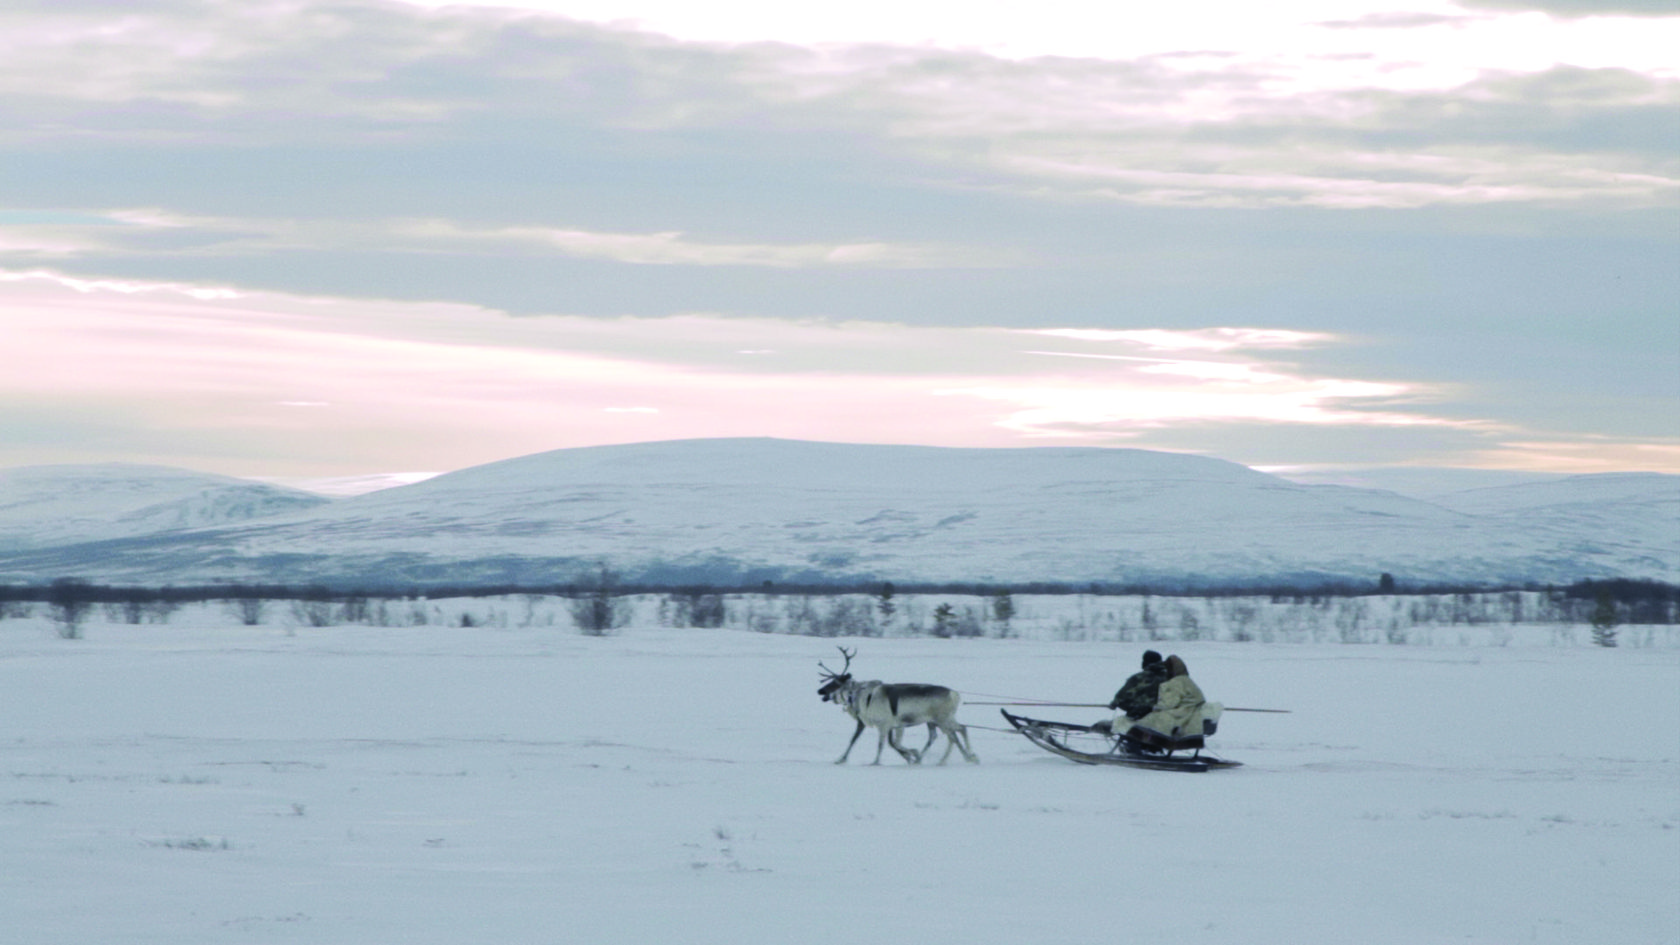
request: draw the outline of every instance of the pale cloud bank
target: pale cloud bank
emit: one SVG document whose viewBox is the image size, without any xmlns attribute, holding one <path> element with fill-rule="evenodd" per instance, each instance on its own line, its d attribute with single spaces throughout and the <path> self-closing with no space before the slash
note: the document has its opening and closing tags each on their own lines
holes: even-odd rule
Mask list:
<svg viewBox="0 0 1680 945">
<path fill-rule="evenodd" d="M 1191 330 L 1133 329 L 1077 329 L 1067 328 L 1022 330 L 1024 334 L 1097 342 L 1130 342 L 1155 351 L 1201 350 L 1215 352 L 1237 349 L 1270 348 L 1296 348 L 1334 341 L 1333 337 L 1325 333 L 1279 329 L 1225 328 Z"/>
<path fill-rule="evenodd" d="M 391 467 L 447 469 L 562 446 L 701 436 L 765 435 L 854 441 L 1006 446 L 1058 441 L 1150 447 L 1162 431 L 1204 430 L 1209 452 L 1227 426 L 1311 427 L 1332 438 L 1374 428 L 1428 430 L 1442 452 L 1461 457 L 1492 450 L 1514 466 L 1525 456 L 1544 456 L 1553 470 L 1563 455 L 1584 469 L 1612 454 L 1645 456 L 1642 468 L 1671 468 L 1673 443 L 1596 443 L 1591 453 L 1569 439 L 1442 411 L 1455 392 L 1416 382 L 1325 376 L 1293 360 L 1344 341 L 1325 334 L 1242 327 L 1124 332 L 1044 331 L 730 319 L 699 314 L 667 319 L 518 318 L 471 307 L 197 292 L 190 286 L 99 284 L 38 272 L 0 277 L 0 345 L 33 353 L 0 376 L 2 464 L 77 461 L 107 450 L 108 423 L 122 417 L 127 450 L 144 458 L 171 455 L 191 441 L 201 468 L 240 474 L 323 476 Z M 1049 362 L 1022 344 L 1035 336 L 1085 348 Z M 743 359 L 741 343 L 750 338 L 767 354 Z"/>
<path fill-rule="evenodd" d="M 882 242 L 832 243 L 729 243 L 696 239 L 681 232 L 629 233 L 551 226 L 475 226 L 442 219 L 403 219 L 363 221 L 230 218 L 179 215 L 145 207 L 78 212 L 73 220 L 29 219 L 31 215 L 0 212 L 0 260 L 63 259 L 96 255 L 244 255 L 291 250 L 334 251 L 377 247 L 386 252 L 552 256 L 640 265 L 724 267 L 913 269 L 920 268 L 971 268 L 1011 264 L 1001 252 L 941 245 Z"/>
<path fill-rule="evenodd" d="M 753 266 L 784 268 L 847 266 L 889 268 L 960 267 L 982 264 L 981 255 L 950 248 L 886 243 L 798 244 L 747 244 L 715 243 L 696 240 L 676 231 L 646 234 L 595 232 L 581 229 L 523 226 L 495 228 L 464 227 L 447 221 L 427 220 L 393 226 L 394 234 L 443 243 L 543 248 L 565 255 L 644 265 Z"/>
<path fill-rule="evenodd" d="M 1191 390 L 1173 390 L 1166 385 L 1066 384 L 1055 387 L 1006 386 L 944 390 L 945 395 L 966 395 L 1013 405 L 999 424 L 1033 438 L 1070 437 L 1103 441 L 1118 435 L 1137 436 L 1140 430 L 1193 423 L 1268 423 L 1363 427 L 1427 426 L 1432 427 L 1470 427 L 1483 425 L 1385 409 L 1358 410 L 1361 401 L 1386 400 L 1408 393 L 1407 385 L 1296 378 L 1269 372 L 1255 372 L 1234 387 L 1227 376 L 1221 384 L 1204 383 Z"/>
<path fill-rule="evenodd" d="M 1674 468 L 1680 176 L 1672 129 L 1680 101 L 1680 14 L 1641 0 L 1591 8 L 1582 0 L 1318 0 L 1178 5 L 857 3 L 841 7 L 616 0 L 421 5 L 373 0 L 58 2 L 0 5 L 0 328 L 18 369 L 0 373 L 0 461 L 115 459 L 311 475 L 457 467 L 556 446 L 719 434 L 1000 446 L 1065 441 L 1201 451 L 1261 464 L 1421 462 L 1587 469 Z"/>
<path fill-rule="evenodd" d="M 433 11 L 371 3 L 260 5 L 205 0 L 158 3 L 113 20 L 108 6 L 67 3 L 0 15 L 1 141 L 30 145 L 53 137 L 72 116 L 88 140 L 263 142 L 285 137 L 364 144 L 577 127 L 704 132 L 817 128 L 870 135 L 884 147 L 959 178 L 982 173 L 1023 194 L 1109 199 L 1149 206 L 1396 208 L 1456 205 L 1602 202 L 1620 206 L 1672 205 L 1680 191 L 1672 148 L 1641 145 L 1652 121 L 1680 106 L 1680 17 L 1563 19 L 1425 4 L 1412 11 L 1365 3 L 1365 17 L 1329 21 L 1338 4 L 1188 6 L 1094 14 L 1087 3 L 1052 13 L 928 6 L 929 23 L 973 24 L 995 37 L 1021 39 L 1037 24 L 1053 24 L 1060 42 L 1086 41 L 1103 48 L 1065 49 L 1046 39 L 1042 51 L 1007 58 L 998 43 L 947 39 L 907 45 L 896 30 L 869 42 L 790 44 L 802 31 L 761 5 L 531 4 L 551 16 L 451 5 Z M 704 257 L 699 246 L 661 244 L 663 231 L 626 237 L 614 252 L 658 259 Z M 823 252 L 901 259 L 901 253 L 866 242 L 759 252 L 755 266 Z M 601 232 L 581 243 L 561 228 L 539 226 L 522 235 L 589 252 L 606 252 Z M 911 12 L 894 3 L 850 11 L 873 25 L 898 21 Z M 753 254 L 757 240 L 708 244 L 710 254 Z M 690 41 L 626 28 L 638 23 Z M 835 26 L 837 38 L 872 35 Z"/>
<path fill-rule="evenodd" d="M 43 270 L 23 271 L 0 271 L 0 282 L 43 282 L 50 283 L 81 294 L 112 293 L 122 295 L 177 294 L 200 300 L 233 299 L 241 294 L 234 289 L 183 284 L 110 279 L 84 279 Z"/>
<path fill-rule="evenodd" d="M 1186 59 L 1224 58 L 1242 63 L 1265 63 L 1278 73 L 1298 72 L 1304 82 L 1375 86 L 1459 81 L 1481 69 L 1541 69 L 1560 64 L 1674 69 L 1666 26 L 1631 17 L 1677 12 L 1666 0 L 1472 0 L 1461 4 L 1436 0 L 1279 0 L 1261 5 L 1235 0 L 1209 0 L 1187 5 L 1094 5 L 1083 0 L 1046 0 L 1030 5 L 950 0 L 864 0 L 838 5 L 809 6 L 728 0 L 701 5 L 675 0 L 467 0 L 472 5 L 525 10 L 650 31 L 690 41 L 732 43 L 775 42 L 810 46 L 881 45 L 975 51 L 1013 60 L 1053 57 L 1115 60 L 1171 55 Z M 405 0 L 421 7 L 461 6 L 460 0 Z"/>
</svg>

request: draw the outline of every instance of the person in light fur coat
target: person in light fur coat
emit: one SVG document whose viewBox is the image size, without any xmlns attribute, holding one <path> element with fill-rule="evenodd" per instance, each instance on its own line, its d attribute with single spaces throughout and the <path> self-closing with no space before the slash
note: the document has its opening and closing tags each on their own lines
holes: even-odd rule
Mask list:
<svg viewBox="0 0 1680 945">
<path fill-rule="evenodd" d="M 1121 713 L 1111 721 L 1112 730 L 1125 735 L 1128 740 L 1154 746 L 1167 747 L 1163 742 L 1211 733 L 1203 722 L 1217 722 L 1223 706 L 1208 702 L 1199 686 L 1191 679 L 1184 661 L 1174 654 L 1166 659 L 1167 678 L 1159 684 L 1153 709 L 1142 717 L 1134 720 Z"/>
</svg>

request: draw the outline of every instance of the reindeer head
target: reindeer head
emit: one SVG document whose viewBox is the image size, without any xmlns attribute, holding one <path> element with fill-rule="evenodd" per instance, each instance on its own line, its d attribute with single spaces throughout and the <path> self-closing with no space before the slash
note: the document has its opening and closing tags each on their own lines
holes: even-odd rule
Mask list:
<svg viewBox="0 0 1680 945">
<path fill-rule="evenodd" d="M 845 663 L 839 672 L 832 671 L 819 661 L 819 667 L 822 671 L 823 684 L 817 692 L 824 702 L 837 700 L 836 693 L 852 679 L 851 675 L 848 671 L 851 658 L 855 655 L 856 649 L 849 653 L 842 647 L 837 647 L 845 658 Z"/>
</svg>

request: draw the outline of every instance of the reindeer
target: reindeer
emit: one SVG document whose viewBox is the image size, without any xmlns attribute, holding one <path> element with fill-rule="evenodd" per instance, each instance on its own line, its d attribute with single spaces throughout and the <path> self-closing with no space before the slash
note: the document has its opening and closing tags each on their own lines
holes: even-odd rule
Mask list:
<svg viewBox="0 0 1680 945">
<path fill-rule="evenodd" d="M 856 654 L 839 647 L 846 661 L 840 672 L 834 672 L 819 662 L 824 684 L 818 691 L 823 700 L 835 702 L 857 721 L 857 727 L 847 748 L 835 764 L 843 764 L 866 726 L 875 726 L 879 734 L 876 760 L 872 763 L 878 765 L 885 746 L 890 744 L 909 764 L 919 764 L 940 731 L 944 733 L 949 744 L 939 764 L 945 764 L 953 748 L 959 748 L 967 762 L 976 763 L 980 761 L 970 748 L 965 726 L 955 721 L 955 714 L 961 703 L 960 694 L 946 687 L 924 684 L 886 684 L 879 680 L 857 681 L 848 673 L 850 660 Z M 920 724 L 928 725 L 928 741 L 921 750 L 906 748 L 900 743 L 904 728 Z"/>
</svg>

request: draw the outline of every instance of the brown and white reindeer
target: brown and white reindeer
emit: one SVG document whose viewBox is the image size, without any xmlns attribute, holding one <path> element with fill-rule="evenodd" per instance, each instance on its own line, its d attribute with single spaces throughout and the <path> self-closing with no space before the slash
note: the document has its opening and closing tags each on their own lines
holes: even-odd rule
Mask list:
<svg viewBox="0 0 1680 945">
<path fill-rule="evenodd" d="M 824 683 L 818 691 L 823 700 L 835 702 L 857 721 L 857 727 L 845 751 L 835 764 L 843 764 L 866 726 L 875 727 L 879 734 L 877 755 L 873 763 L 879 765 L 883 748 L 890 744 L 909 764 L 919 764 L 939 732 L 945 733 L 948 744 L 940 765 L 947 761 L 953 747 L 960 749 L 965 759 L 973 764 L 979 761 L 969 744 L 966 728 L 954 719 L 961 702 L 960 694 L 946 687 L 919 683 L 884 683 L 879 680 L 857 681 L 849 673 L 849 664 L 856 651 L 849 652 L 839 647 L 847 662 L 838 673 L 819 663 Z M 921 750 L 906 748 L 900 743 L 904 728 L 921 724 L 928 725 L 928 741 Z"/>
</svg>

